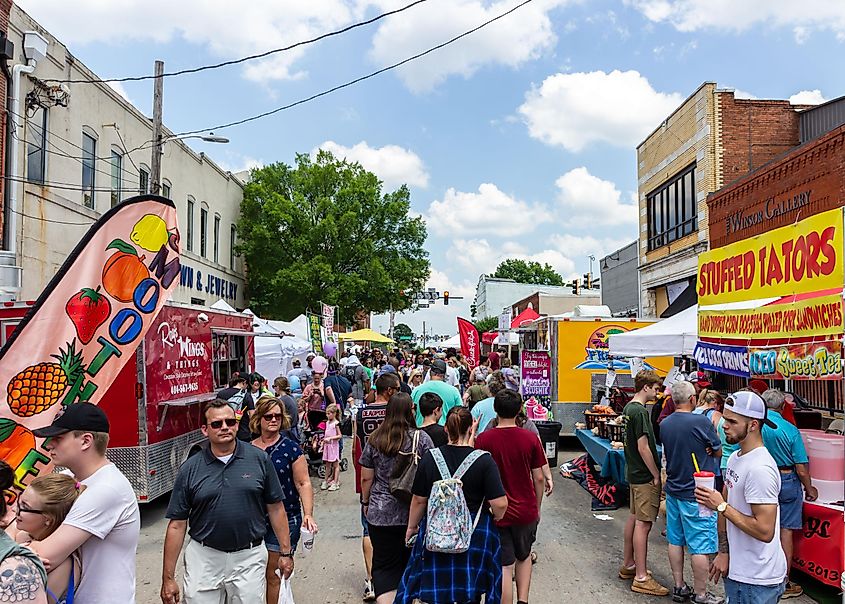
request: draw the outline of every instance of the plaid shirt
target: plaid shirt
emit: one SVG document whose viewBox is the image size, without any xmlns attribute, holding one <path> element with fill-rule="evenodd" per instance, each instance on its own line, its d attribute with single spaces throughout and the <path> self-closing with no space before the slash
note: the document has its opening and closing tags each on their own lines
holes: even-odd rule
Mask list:
<svg viewBox="0 0 845 604">
<path fill-rule="evenodd" d="M 416 598 L 428 604 L 448 604 L 480 601 L 482 595 L 486 596 L 485 602 L 496 604 L 501 603 L 501 590 L 502 574 L 500 537 L 491 515 L 485 512 L 481 514 L 480 520 L 473 534 L 469 550 L 461 554 L 436 553 L 427 551 L 424 544 L 425 518 L 421 523 L 417 539 L 397 593 L 395 604 L 412 604 Z"/>
</svg>

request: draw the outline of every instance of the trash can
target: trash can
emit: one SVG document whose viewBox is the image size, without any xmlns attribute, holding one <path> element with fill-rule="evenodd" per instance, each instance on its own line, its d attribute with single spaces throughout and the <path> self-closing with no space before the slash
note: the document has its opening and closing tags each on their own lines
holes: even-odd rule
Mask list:
<svg viewBox="0 0 845 604">
<path fill-rule="evenodd" d="M 534 421 L 539 433 L 541 441 L 543 445 L 548 462 L 551 468 L 557 467 L 558 457 L 558 444 L 560 432 L 562 428 L 562 423 L 555 421 Z"/>
</svg>

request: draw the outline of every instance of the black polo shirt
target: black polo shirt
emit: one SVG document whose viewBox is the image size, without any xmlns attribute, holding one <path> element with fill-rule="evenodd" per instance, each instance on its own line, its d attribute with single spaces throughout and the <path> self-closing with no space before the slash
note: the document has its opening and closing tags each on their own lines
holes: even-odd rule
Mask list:
<svg viewBox="0 0 845 604">
<path fill-rule="evenodd" d="M 232 458 L 225 464 L 213 455 L 208 444 L 202 452 L 189 458 L 179 469 L 166 514 L 167 519 L 188 520 L 188 532 L 192 539 L 210 547 L 223 551 L 233 551 L 248 547 L 266 534 L 265 516 L 267 505 L 283 501 L 284 495 L 277 475 L 267 454 L 262 450 L 250 444 L 238 441 Z"/>
</svg>

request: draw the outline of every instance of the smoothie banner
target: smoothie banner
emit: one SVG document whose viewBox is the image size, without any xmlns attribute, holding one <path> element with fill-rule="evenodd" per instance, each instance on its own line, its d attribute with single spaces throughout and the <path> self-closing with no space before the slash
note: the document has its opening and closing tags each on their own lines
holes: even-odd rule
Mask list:
<svg viewBox="0 0 845 604">
<path fill-rule="evenodd" d="M 134 352 L 178 282 L 180 240 L 175 206 L 172 201 L 161 197 L 145 195 L 126 200 L 107 212 L 87 232 L 39 297 L 0 352 L 0 383 L 5 395 L 0 403 L 0 457 L 13 467 L 16 477 L 13 492 L 6 497 L 14 499 L 36 474 L 48 472 L 49 459 L 30 431 L 48 425 L 65 406 L 83 401 L 97 404 L 125 364 L 135 359 Z M 135 412 L 135 400 L 127 402 L 127 411 Z"/>
<path fill-rule="evenodd" d="M 480 358 L 480 340 L 478 332 L 474 324 L 467 320 L 462 318 L 457 318 L 461 347 L 461 353 L 464 355 L 471 370 L 479 364 Z"/>
<path fill-rule="evenodd" d="M 720 338 L 742 340 L 791 338 L 817 336 L 834 336 L 843 334 L 843 320 L 842 295 L 838 294 L 797 301 L 790 304 L 774 304 L 753 309 L 721 310 L 716 311 L 698 310 L 698 336 L 705 338 Z"/>
<path fill-rule="evenodd" d="M 693 355 L 700 368 L 724 374 L 747 378 L 749 377 L 749 350 L 745 347 L 727 346 L 702 342 L 698 342 L 695 347 Z"/>
<path fill-rule="evenodd" d="M 840 208 L 815 215 L 799 222 L 699 255 L 697 284 L 698 304 L 702 306 L 785 296 L 841 288 L 843 283 L 843 210 Z"/>
<path fill-rule="evenodd" d="M 522 350 L 521 355 L 520 369 L 521 375 L 520 386 L 524 397 L 536 396 L 539 397 L 551 397 L 551 378 L 552 366 L 550 357 L 547 352 L 538 351 Z"/>
<path fill-rule="evenodd" d="M 767 348 L 751 348 L 750 353 L 750 368 L 752 377 L 771 379 L 818 380 L 843 380 L 842 341 L 830 341 L 789 345 Z"/>
</svg>

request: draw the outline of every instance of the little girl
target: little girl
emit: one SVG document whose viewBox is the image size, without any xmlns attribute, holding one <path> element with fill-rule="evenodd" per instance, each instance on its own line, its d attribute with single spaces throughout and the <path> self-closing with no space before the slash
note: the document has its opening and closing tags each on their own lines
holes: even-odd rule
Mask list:
<svg viewBox="0 0 845 604">
<path fill-rule="evenodd" d="M 339 489 L 339 442 L 342 437 L 339 426 L 339 408 L 337 404 L 331 403 L 326 408 L 326 414 L 327 418 L 323 443 L 323 460 L 325 464 L 325 482 L 328 491 L 335 491 Z"/>
</svg>

